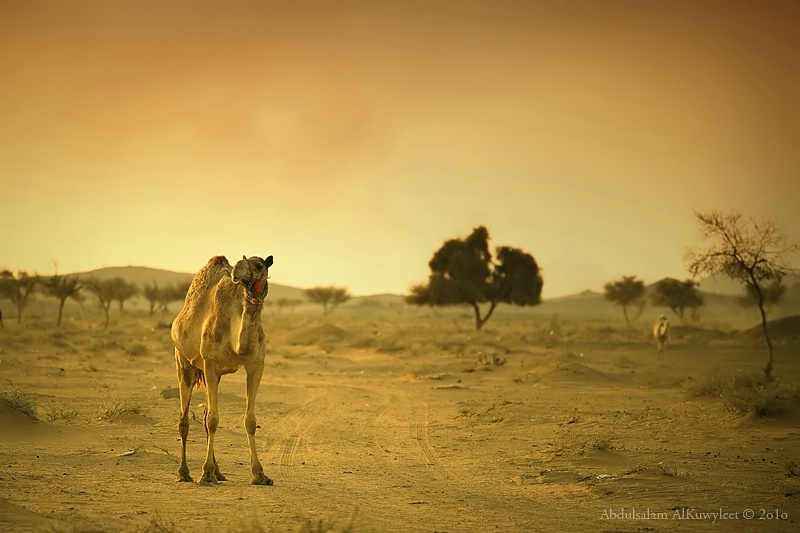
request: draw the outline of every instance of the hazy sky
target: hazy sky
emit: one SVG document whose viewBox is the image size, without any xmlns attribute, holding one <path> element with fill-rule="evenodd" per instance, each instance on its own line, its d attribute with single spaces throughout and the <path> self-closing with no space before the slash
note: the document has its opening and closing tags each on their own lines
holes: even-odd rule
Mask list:
<svg viewBox="0 0 800 533">
<path fill-rule="evenodd" d="M 402 292 L 428 277 L 427 262 L 445 239 L 466 236 L 476 225 L 487 225 L 494 246 L 513 245 L 532 253 L 543 269 L 545 298 L 603 287 L 605 282 L 632 274 L 651 283 L 666 276 L 687 278 L 682 259 L 686 246 L 699 244 L 693 209 L 736 209 L 783 223 L 795 239 L 800 231 L 800 7 L 797 1 L 468 1 L 205 1 L 57 2 L 0 0 L 0 266 L 51 274 L 56 260 L 61 273 L 135 264 L 193 273 L 213 255 L 274 255 L 273 282 L 303 287 L 333 284 L 357 293 Z"/>
</svg>

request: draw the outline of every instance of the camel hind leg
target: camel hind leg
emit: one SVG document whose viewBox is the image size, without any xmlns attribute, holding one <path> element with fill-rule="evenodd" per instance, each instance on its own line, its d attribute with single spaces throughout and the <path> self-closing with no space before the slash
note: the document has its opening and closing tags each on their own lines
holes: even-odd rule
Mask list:
<svg viewBox="0 0 800 533">
<path fill-rule="evenodd" d="M 214 442 L 219 420 L 218 403 L 218 388 L 221 376 L 211 365 L 205 364 L 206 404 L 204 418 L 204 422 L 206 433 L 207 446 L 206 457 L 203 466 L 203 474 L 199 483 L 215 483 L 226 479 L 221 473 L 214 454 Z"/>
<path fill-rule="evenodd" d="M 182 482 L 192 482 L 193 480 L 190 475 L 186 460 L 186 442 L 188 437 L 189 425 L 188 412 L 193 389 L 199 378 L 199 370 L 191 366 L 189 362 L 180 353 L 176 348 L 175 352 L 180 396 L 180 416 L 178 426 L 181 442 L 180 465 L 178 475 L 175 481 Z"/>
</svg>

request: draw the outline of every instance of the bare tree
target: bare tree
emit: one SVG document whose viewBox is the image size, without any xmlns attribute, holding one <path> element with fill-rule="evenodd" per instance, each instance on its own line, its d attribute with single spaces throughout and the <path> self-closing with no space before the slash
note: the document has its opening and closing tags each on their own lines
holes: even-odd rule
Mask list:
<svg viewBox="0 0 800 533">
<path fill-rule="evenodd" d="M 638 313 L 634 316 L 634 320 L 638 318 L 642 313 L 645 303 L 644 297 L 645 293 L 645 287 L 643 281 L 636 279 L 636 276 L 624 276 L 621 280 L 606 283 L 605 288 L 605 299 L 613 303 L 622 307 L 624 316 L 626 321 L 626 326 L 630 327 L 630 319 L 628 313 L 628 307 L 632 305 L 638 309 Z"/>
<path fill-rule="evenodd" d="M 265 304 L 273 307 L 275 313 L 279 314 L 285 309 L 293 310 L 293 309 L 304 302 L 300 299 L 278 298 L 274 303 L 270 300 L 265 301 Z"/>
<path fill-rule="evenodd" d="M 85 280 L 84 284 L 85 288 L 93 294 L 98 299 L 98 304 L 105 314 L 105 326 L 107 329 L 110 323 L 109 314 L 109 309 L 114 299 L 114 294 L 116 282 L 115 280 L 120 278 L 102 280 L 92 277 Z"/>
<path fill-rule="evenodd" d="M 328 287 L 317 287 L 308 289 L 304 291 L 304 295 L 311 301 L 323 305 L 323 316 L 330 314 L 335 308 L 349 300 L 351 297 L 346 288 L 342 288 L 330 286 Z"/>
<path fill-rule="evenodd" d="M 31 275 L 24 271 L 19 271 L 15 274 L 8 270 L 0 272 L 0 298 L 8 299 L 17 308 L 18 314 L 18 324 L 21 324 L 23 309 L 27 306 L 29 298 L 35 291 L 35 289 L 40 280 L 39 276 L 35 274 Z"/>
<path fill-rule="evenodd" d="M 57 274 L 47 277 L 42 277 L 41 282 L 42 288 L 44 293 L 59 300 L 59 306 L 57 322 L 57 327 L 61 328 L 63 310 L 66 300 L 71 298 L 78 302 L 82 301 L 82 296 L 80 292 L 83 284 L 78 276 L 72 275 L 63 276 Z"/>
<path fill-rule="evenodd" d="M 129 282 L 119 277 L 113 278 L 113 294 L 112 299 L 118 301 L 120 313 L 124 312 L 124 303 L 128 300 L 138 295 L 140 291 L 138 286 L 135 283 Z"/>
<path fill-rule="evenodd" d="M 158 305 L 160 296 L 160 291 L 158 285 L 155 280 L 151 283 L 145 284 L 143 288 L 142 293 L 149 303 L 149 313 L 151 317 L 154 313 L 154 312 Z"/>
<path fill-rule="evenodd" d="M 720 274 L 744 284 L 747 290 L 753 290 L 761 317 L 762 329 L 768 350 L 769 359 L 764 371 L 767 380 L 772 380 L 773 348 L 767 325 L 765 288 L 769 282 L 780 280 L 786 275 L 796 271 L 788 262 L 798 250 L 797 244 L 790 243 L 783 228 L 771 221 L 758 221 L 744 218 L 741 213 L 732 210 L 727 213 L 715 212 L 695 212 L 695 216 L 700 225 L 701 238 L 709 244 L 706 248 L 689 248 L 685 255 L 685 262 L 689 271 L 695 278 Z"/>
<path fill-rule="evenodd" d="M 187 283 L 179 283 L 161 288 L 158 291 L 158 306 L 161 310 L 162 316 L 169 312 L 168 307 L 171 302 L 176 301 L 183 301 L 188 291 L 190 283 L 186 282 Z"/>
</svg>

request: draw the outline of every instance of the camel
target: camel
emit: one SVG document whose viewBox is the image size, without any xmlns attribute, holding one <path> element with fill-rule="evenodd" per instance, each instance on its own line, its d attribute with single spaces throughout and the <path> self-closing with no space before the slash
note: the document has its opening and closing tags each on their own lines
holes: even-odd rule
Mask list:
<svg viewBox="0 0 800 533">
<path fill-rule="evenodd" d="M 670 327 L 669 322 L 665 315 L 662 314 L 653 326 L 653 334 L 656 341 L 658 352 L 658 359 L 664 359 L 664 354 L 669 337 L 669 331 Z"/>
<path fill-rule="evenodd" d="M 220 470 L 214 454 L 214 439 L 219 420 L 218 407 L 218 386 L 222 375 L 236 372 L 242 365 L 246 372 L 246 406 L 244 422 L 250 452 L 251 483 L 255 485 L 272 485 L 273 481 L 265 475 L 256 453 L 255 434 L 256 429 L 255 402 L 263 371 L 266 348 L 266 340 L 261 321 L 262 306 L 268 292 L 268 270 L 274 258 L 244 257 L 232 268 L 225 256 L 212 257 L 194 277 L 188 290 L 184 305 L 172 324 L 171 335 L 174 344 L 180 396 L 180 417 L 178 427 L 181 440 L 181 462 L 176 482 L 193 482 L 186 461 L 186 443 L 189 427 L 189 406 L 193 389 L 204 385 L 206 399 L 204 413 L 207 448 L 200 483 L 216 483 L 226 479 Z"/>
</svg>

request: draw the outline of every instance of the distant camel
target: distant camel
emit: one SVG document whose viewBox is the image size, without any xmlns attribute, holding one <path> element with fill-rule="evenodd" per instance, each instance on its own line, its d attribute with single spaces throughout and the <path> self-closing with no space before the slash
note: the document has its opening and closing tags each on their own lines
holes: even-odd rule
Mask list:
<svg viewBox="0 0 800 533">
<path fill-rule="evenodd" d="M 666 347 L 669 337 L 669 331 L 670 327 L 669 322 L 665 315 L 662 314 L 653 326 L 653 334 L 656 341 L 658 352 L 658 358 L 663 360 Z"/>
<path fill-rule="evenodd" d="M 222 375 L 236 372 L 241 365 L 246 369 L 246 408 L 244 423 L 249 445 L 251 473 L 251 483 L 257 485 L 272 485 L 273 481 L 264 474 L 256 453 L 255 434 L 256 428 L 255 401 L 263 371 L 266 348 L 266 339 L 261 323 L 261 311 L 268 292 L 268 269 L 273 263 L 273 256 L 262 259 L 258 257 L 243 258 L 232 267 L 224 256 L 215 256 L 195 276 L 188 290 L 183 308 L 172 323 L 171 336 L 174 343 L 181 404 L 180 408 L 179 431 L 181 442 L 181 463 L 176 481 L 192 481 L 186 461 L 186 443 L 189 427 L 189 407 L 193 387 L 199 388 L 201 383 L 205 385 L 204 423 L 206 432 L 207 448 L 201 482 L 212 483 L 225 480 L 214 455 L 214 439 L 219 420 L 218 399 L 218 386 Z"/>
</svg>

